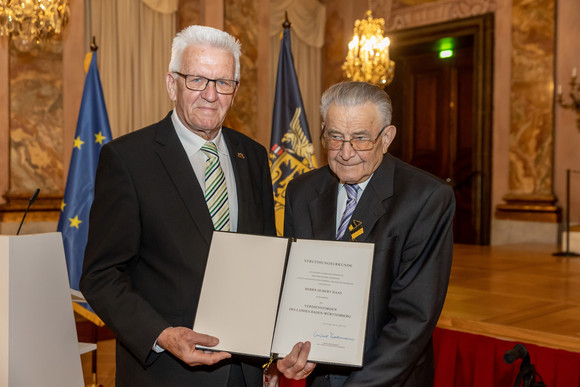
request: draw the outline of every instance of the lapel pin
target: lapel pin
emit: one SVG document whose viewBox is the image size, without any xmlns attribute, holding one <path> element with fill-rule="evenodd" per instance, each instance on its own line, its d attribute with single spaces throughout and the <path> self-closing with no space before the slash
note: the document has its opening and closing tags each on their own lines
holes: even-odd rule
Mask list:
<svg viewBox="0 0 580 387">
<path fill-rule="evenodd" d="M 352 220 L 352 222 L 350 226 L 349 225 L 349 230 L 351 233 L 351 237 L 352 241 L 355 241 L 358 237 L 364 233 L 364 230 L 362 226 L 362 221 L 356 220 Z"/>
<path fill-rule="evenodd" d="M 237 152 L 237 157 L 241 159 L 245 159 L 245 157 L 243 153 L 239 152 L 238 154 Z"/>
</svg>

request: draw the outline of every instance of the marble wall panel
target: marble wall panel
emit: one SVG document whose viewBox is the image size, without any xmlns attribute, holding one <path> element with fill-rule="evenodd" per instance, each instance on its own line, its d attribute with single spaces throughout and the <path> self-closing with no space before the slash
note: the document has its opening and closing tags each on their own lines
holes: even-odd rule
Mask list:
<svg viewBox="0 0 580 387">
<path fill-rule="evenodd" d="M 326 19 L 324 44 L 323 48 L 322 83 L 322 92 L 334 84 L 345 80 L 344 74 L 342 68 L 348 49 L 348 44 L 353 37 L 354 27 L 355 20 L 359 20 L 365 17 L 366 12 L 368 8 L 366 2 L 354 2 L 346 0 L 320 0 L 326 7 Z M 375 1 L 372 8 L 374 17 L 380 17 L 374 14 L 375 6 L 379 3 Z"/>
<path fill-rule="evenodd" d="M 178 6 L 177 19 L 177 31 L 179 31 L 190 25 L 199 24 L 201 21 L 201 7 L 200 0 L 179 0 Z"/>
<path fill-rule="evenodd" d="M 514 0 L 512 4 L 512 57 L 510 139 L 509 189 L 512 194 L 550 195 L 552 191 L 553 127 L 553 88 L 555 29 L 555 0 Z"/>
<path fill-rule="evenodd" d="M 237 130 L 252 138 L 257 138 L 259 134 L 258 121 L 258 77 L 258 0 L 224 0 L 224 30 L 238 38 L 242 45 L 242 55 L 240 59 L 241 70 L 240 77 L 240 86 L 236 96 L 235 101 L 226 118 L 224 124 Z"/>
<path fill-rule="evenodd" d="M 10 148 L 10 183 L 9 194 L 20 194 L 33 192 L 38 186 L 44 194 L 60 194 L 63 181 L 62 145 L 63 131 L 62 51 L 61 41 L 53 41 L 27 52 L 20 52 L 11 42 L 9 51 L 10 59 Z"/>
<path fill-rule="evenodd" d="M 331 5 L 327 4 L 327 20 L 325 28 L 325 44 L 323 48 L 324 63 L 322 77 L 322 89 L 323 91 L 332 85 L 343 80 L 344 78 L 342 67 L 346 53 L 346 46 L 343 42 L 347 41 L 352 38 L 352 32 L 350 36 L 344 34 L 346 21 L 339 9 L 331 8 Z"/>
</svg>

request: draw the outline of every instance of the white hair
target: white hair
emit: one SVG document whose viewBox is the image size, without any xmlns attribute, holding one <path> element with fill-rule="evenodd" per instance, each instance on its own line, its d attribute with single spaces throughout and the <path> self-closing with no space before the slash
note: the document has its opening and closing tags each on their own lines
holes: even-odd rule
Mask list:
<svg viewBox="0 0 580 387">
<path fill-rule="evenodd" d="M 233 54 L 235 61 L 235 80 L 239 81 L 240 77 L 240 63 L 239 59 L 241 54 L 241 43 L 234 37 L 226 32 L 211 27 L 196 25 L 192 25 L 182 30 L 174 37 L 172 45 L 172 53 L 169 68 L 169 72 L 179 72 L 181 69 L 182 56 L 185 49 L 190 46 L 197 46 L 217 48 L 223 49 Z"/>
<path fill-rule="evenodd" d="M 391 100 L 387 93 L 380 87 L 363 82 L 354 82 L 350 81 L 336 84 L 327 89 L 322 96 L 320 110 L 323 120 L 326 120 L 326 115 L 331 104 L 334 103 L 339 106 L 358 106 L 370 102 L 375 104 L 379 113 L 382 127 L 387 126 L 391 124 L 392 114 L 392 107 Z"/>
</svg>

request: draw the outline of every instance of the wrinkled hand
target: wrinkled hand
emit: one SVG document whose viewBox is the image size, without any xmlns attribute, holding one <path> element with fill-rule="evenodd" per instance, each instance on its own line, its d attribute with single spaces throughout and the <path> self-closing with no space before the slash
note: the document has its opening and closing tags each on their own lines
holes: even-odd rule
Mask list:
<svg viewBox="0 0 580 387">
<path fill-rule="evenodd" d="M 202 365 L 211 365 L 223 360 L 231 357 L 231 354 L 224 352 L 210 352 L 196 349 L 196 344 L 212 347 L 218 344 L 219 340 L 215 337 L 198 333 L 185 327 L 171 327 L 165 329 L 160 335 L 157 340 L 157 344 L 174 355 L 185 363 L 191 366 Z"/>
<path fill-rule="evenodd" d="M 286 357 L 277 361 L 277 369 L 288 379 L 298 380 L 305 379 L 314 369 L 317 363 L 307 362 L 307 361 L 311 346 L 311 343 L 307 341 L 303 343 L 301 342 L 297 343 Z"/>
</svg>

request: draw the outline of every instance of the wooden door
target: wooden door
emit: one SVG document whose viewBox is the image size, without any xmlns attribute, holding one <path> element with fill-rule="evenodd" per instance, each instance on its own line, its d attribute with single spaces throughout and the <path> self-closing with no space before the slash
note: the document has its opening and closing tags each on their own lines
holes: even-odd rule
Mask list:
<svg viewBox="0 0 580 387">
<path fill-rule="evenodd" d="M 445 28 L 440 26 L 437 34 L 418 35 L 416 30 L 406 42 L 404 33 L 394 39 L 391 56 L 396 63 L 395 79 L 386 89 L 393 101 L 393 122 L 397 127 L 397 136 L 389 151 L 396 156 L 409 163 L 433 174 L 448 182 L 454 188 L 456 199 L 456 212 L 454 226 L 454 239 L 455 243 L 480 244 L 489 244 L 489 167 L 490 163 L 489 154 L 490 132 L 484 133 L 492 119 L 482 97 L 487 89 L 482 80 L 483 59 L 478 50 L 479 38 L 472 28 L 464 32 L 452 29 L 453 38 L 445 37 Z M 447 58 L 440 58 L 439 53 L 442 41 L 452 43 L 453 55 Z"/>
</svg>

